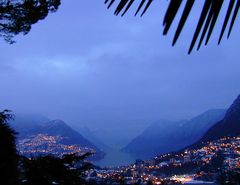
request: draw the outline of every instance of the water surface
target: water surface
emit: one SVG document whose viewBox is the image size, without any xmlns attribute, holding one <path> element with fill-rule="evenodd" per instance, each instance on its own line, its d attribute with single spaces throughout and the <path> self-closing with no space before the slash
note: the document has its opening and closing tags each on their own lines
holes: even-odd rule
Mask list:
<svg viewBox="0 0 240 185">
<path fill-rule="evenodd" d="M 95 162 L 94 164 L 99 166 L 102 167 L 113 167 L 127 165 L 135 162 L 135 158 L 129 154 L 122 152 L 117 149 L 108 149 L 108 150 L 104 152 L 106 152 L 106 154 L 104 158 L 100 160 Z"/>
</svg>

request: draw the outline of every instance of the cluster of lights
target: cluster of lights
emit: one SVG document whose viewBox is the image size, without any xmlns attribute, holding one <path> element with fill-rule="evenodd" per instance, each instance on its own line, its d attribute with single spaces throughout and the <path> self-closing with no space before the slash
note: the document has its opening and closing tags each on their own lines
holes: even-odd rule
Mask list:
<svg viewBox="0 0 240 185">
<path fill-rule="evenodd" d="M 106 180 L 106 179 L 113 180 L 123 179 L 127 180 L 129 184 L 137 182 L 139 179 L 143 182 L 151 181 L 155 184 L 178 183 L 185 183 L 190 182 L 199 177 L 204 176 L 205 172 L 201 172 L 196 174 L 177 176 L 173 174 L 168 177 L 154 174 L 154 171 L 158 171 L 165 168 L 171 167 L 175 167 L 180 168 L 186 164 L 190 163 L 194 163 L 198 165 L 205 165 L 209 164 L 216 155 L 220 152 L 226 154 L 226 159 L 224 163 L 225 167 L 223 168 L 240 169 L 240 141 L 240 137 L 227 137 L 214 141 L 205 143 L 205 146 L 198 149 L 194 149 L 186 150 L 180 153 L 174 154 L 169 153 L 158 156 L 151 160 L 144 161 L 130 165 L 126 166 L 120 166 L 116 168 L 110 168 L 103 170 L 95 170 L 98 178 Z M 230 158 L 231 154 L 239 157 Z"/>
<path fill-rule="evenodd" d="M 61 136 L 53 136 L 46 134 L 38 134 L 18 141 L 18 149 L 20 153 L 21 154 L 25 156 L 26 156 L 46 155 L 51 154 L 60 157 L 67 154 L 75 154 L 82 155 L 88 152 L 92 153 L 96 153 L 93 149 L 85 147 L 83 147 L 79 145 L 67 145 L 62 143 L 62 142 L 65 138 Z"/>
</svg>

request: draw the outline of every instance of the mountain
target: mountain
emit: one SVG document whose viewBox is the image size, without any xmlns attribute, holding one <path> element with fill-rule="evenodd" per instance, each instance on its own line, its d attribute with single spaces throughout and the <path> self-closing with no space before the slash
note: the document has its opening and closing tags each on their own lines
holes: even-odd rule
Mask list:
<svg viewBox="0 0 240 185">
<path fill-rule="evenodd" d="M 240 94 L 227 111 L 226 114 L 223 119 L 218 122 L 211 127 L 203 136 L 201 139 L 191 146 L 196 146 L 201 145 L 202 142 L 210 141 L 214 140 L 227 136 L 231 136 L 231 137 L 240 135 Z"/>
<path fill-rule="evenodd" d="M 181 129 L 183 138 L 185 138 L 185 143 L 194 142 L 200 139 L 208 130 L 210 128 L 217 122 L 222 119 L 225 115 L 226 114 L 226 110 L 222 109 L 212 109 L 205 112 L 200 115 L 195 117 L 190 120 L 188 120 L 185 124 L 181 125 Z"/>
<path fill-rule="evenodd" d="M 97 149 L 91 142 L 84 138 L 81 134 L 74 130 L 64 122 L 61 120 L 51 120 L 53 121 L 46 122 L 36 126 L 33 129 L 29 130 L 29 135 L 45 134 L 55 136 L 57 135 L 64 136 L 62 143 L 67 144 L 78 144 L 82 146 L 83 147 L 90 147 L 94 149 Z"/>
<path fill-rule="evenodd" d="M 102 158 L 104 154 L 104 153 L 93 144 L 85 138 L 79 133 L 73 129 L 71 127 L 61 120 L 54 120 L 50 121 L 46 118 L 38 115 L 30 116 L 29 117 L 25 115 L 23 116 L 21 115 L 16 117 L 15 121 L 12 124 L 13 128 L 19 133 L 18 141 L 23 144 L 25 140 L 29 142 L 28 143 L 35 139 L 36 141 L 41 140 L 41 142 L 43 141 L 45 136 L 50 142 L 51 142 L 51 137 L 53 137 L 54 139 L 53 143 L 55 144 L 58 142 L 55 146 L 57 147 L 61 145 L 68 146 L 78 146 L 82 151 L 84 148 L 88 148 L 92 151 L 93 149 L 96 153 L 96 157 L 95 155 L 94 159 Z M 62 138 L 60 139 L 55 139 L 55 138 L 60 137 Z M 50 146 L 52 143 L 49 143 Z M 34 145 L 34 143 L 31 144 Z"/>
<path fill-rule="evenodd" d="M 100 149 L 104 151 L 106 151 L 110 149 L 111 148 L 104 143 L 95 135 L 93 131 L 91 131 L 88 127 L 84 126 L 85 127 L 82 127 L 78 129 L 77 130 L 87 139 L 96 146 Z"/>
<path fill-rule="evenodd" d="M 36 125 L 50 121 L 48 118 L 42 115 L 36 114 L 16 114 L 14 119 L 11 123 L 11 125 L 18 133 L 18 137 L 20 138 L 25 136 L 29 131 L 30 130 L 36 127 Z"/>
<path fill-rule="evenodd" d="M 120 149 L 125 146 L 137 136 L 141 133 L 150 125 L 147 121 L 143 120 L 125 120 L 121 121 L 117 119 L 117 120 L 111 122 L 107 122 L 106 124 L 101 123 L 100 122 L 98 126 L 87 125 L 87 126 L 91 131 L 91 135 L 92 135 L 97 138 L 100 138 L 103 143 L 111 148 L 119 150 Z M 76 129 L 79 130 L 82 134 L 82 130 Z M 99 125 L 103 125 L 104 126 L 99 126 Z"/>
<path fill-rule="evenodd" d="M 138 136 L 130 142 L 127 146 L 122 149 L 122 151 L 132 154 L 134 157 L 144 159 L 160 154 L 165 153 L 176 151 L 181 149 L 184 147 L 188 146 L 193 143 L 200 139 L 207 130 L 215 123 L 223 118 L 225 114 L 225 110 L 221 109 L 212 109 L 214 110 L 209 110 L 200 115 L 189 120 L 185 120 L 177 122 L 172 122 L 164 120 L 159 121 L 154 123 L 150 126 Z"/>
<path fill-rule="evenodd" d="M 137 158 L 142 158 L 140 159 L 152 157 L 153 155 L 158 154 L 162 152 L 164 153 L 170 150 L 169 145 L 165 145 L 165 143 L 168 143 L 171 138 L 173 131 L 174 129 L 175 131 L 176 123 L 174 122 L 170 122 L 165 120 L 161 120 L 159 121 L 154 123 L 150 126 L 141 134 L 134 139 L 125 147 L 121 150 L 124 152 L 130 153 L 132 155 Z"/>
</svg>

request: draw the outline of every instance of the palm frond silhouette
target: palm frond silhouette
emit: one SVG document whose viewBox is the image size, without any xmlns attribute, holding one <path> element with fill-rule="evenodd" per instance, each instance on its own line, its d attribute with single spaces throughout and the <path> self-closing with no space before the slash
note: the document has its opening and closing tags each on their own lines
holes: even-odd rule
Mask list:
<svg viewBox="0 0 240 185">
<path fill-rule="evenodd" d="M 215 27 L 216 22 L 219 17 L 219 14 L 223 7 L 224 0 L 205 0 L 204 4 L 202 8 L 200 16 L 190 45 L 188 53 L 191 53 L 198 39 L 199 39 L 197 47 L 198 51 L 205 39 L 205 45 L 207 45 Z M 139 3 L 137 9 L 135 12 L 135 16 L 139 14 L 142 17 L 153 3 L 153 0 L 105 0 L 105 5 L 106 3 L 109 9 L 113 4 L 117 4 L 114 14 L 124 16 L 126 12 L 130 9 L 135 2 Z M 239 10 L 240 4 L 240 0 L 229 0 L 228 6 L 220 33 L 218 41 L 218 44 L 220 44 L 227 27 L 229 25 L 227 36 L 229 38 L 236 19 Z M 183 4 L 183 0 L 171 0 L 166 11 L 163 23 L 164 29 L 163 34 L 167 35 L 170 28 L 177 14 L 180 10 L 180 6 Z M 178 39 L 191 12 L 196 1 L 194 0 L 186 0 L 185 3 L 184 8 L 177 26 L 173 40 L 172 45 L 174 46 Z"/>
</svg>

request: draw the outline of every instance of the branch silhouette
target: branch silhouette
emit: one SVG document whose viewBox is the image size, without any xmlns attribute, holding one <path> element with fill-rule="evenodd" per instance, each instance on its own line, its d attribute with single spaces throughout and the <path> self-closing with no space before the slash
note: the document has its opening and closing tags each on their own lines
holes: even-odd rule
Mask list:
<svg viewBox="0 0 240 185">
<path fill-rule="evenodd" d="M 8 0 L 4 1 L 0 1 L 0 37 L 3 37 L 5 41 L 6 41 L 11 44 L 15 42 L 13 39 L 14 36 L 19 34 L 21 33 L 25 35 L 26 34 L 31 30 L 32 25 L 36 23 L 40 20 L 41 20 L 45 19 L 48 15 L 49 13 L 57 11 L 60 4 L 60 0 L 18 0 L 16 1 L 12 0 Z"/>
</svg>

